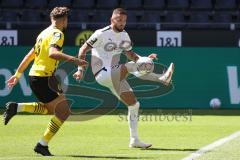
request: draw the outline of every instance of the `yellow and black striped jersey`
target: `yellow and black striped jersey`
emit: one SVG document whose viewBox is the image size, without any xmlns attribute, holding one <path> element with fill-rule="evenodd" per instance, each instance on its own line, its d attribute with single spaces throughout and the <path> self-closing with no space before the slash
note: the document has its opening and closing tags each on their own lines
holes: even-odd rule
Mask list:
<svg viewBox="0 0 240 160">
<path fill-rule="evenodd" d="M 49 51 L 50 47 L 54 47 L 58 49 L 60 51 L 62 51 L 62 48 L 64 40 L 64 36 L 63 32 L 56 28 L 52 26 L 49 26 L 49 27 L 42 31 L 38 36 L 36 42 L 34 46 L 35 57 L 34 62 L 30 70 L 29 75 L 32 76 L 38 76 L 42 77 L 51 76 L 57 68 L 59 61 L 51 58 L 49 56 Z"/>
</svg>

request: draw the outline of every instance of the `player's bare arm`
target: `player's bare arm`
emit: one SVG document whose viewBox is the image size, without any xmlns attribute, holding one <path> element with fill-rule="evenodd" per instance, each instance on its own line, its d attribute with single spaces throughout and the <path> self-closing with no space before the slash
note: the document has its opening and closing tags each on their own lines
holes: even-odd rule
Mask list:
<svg viewBox="0 0 240 160">
<path fill-rule="evenodd" d="M 20 64 L 15 74 L 11 77 L 9 78 L 11 79 L 7 80 L 7 85 L 9 89 L 16 85 L 18 81 L 22 74 L 28 66 L 33 60 L 35 55 L 34 49 L 32 48 L 29 52 L 24 58 Z"/>
<path fill-rule="evenodd" d="M 125 51 L 125 54 L 128 58 L 129 59 L 135 62 L 139 59 L 140 56 L 136 53 L 131 50 L 129 51 Z M 157 59 L 157 54 L 156 53 L 152 53 L 147 56 L 152 59 Z"/>
<path fill-rule="evenodd" d="M 84 45 L 79 49 L 78 57 L 83 60 L 85 60 L 86 56 L 86 53 L 93 48 L 91 47 L 86 43 L 82 44 Z"/>
<path fill-rule="evenodd" d="M 139 55 L 138 55 L 134 52 L 131 50 L 129 51 L 125 51 L 125 56 L 126 54 L 127 58 L 135 62 L 137 62 L 138 58 L 139 60 Z"/>
<path fill-rule="evenodd" d="M 83 66 L 87 65 L 87 62 L 86 61 L 72 56 L 62 53 L 61 54 L 59 50 L 58 52 L 58 49 L 54 47 L 51 47 L 49 51 L 49 57 L 57 60 L 68 61 L 72 62 L 79 66 Z"/>
<path fill-rule="evenodd" d="M 85 61 L 86 57 L 86 53 L 90 50 L 93 49 L 86 43 L 82 44 L 84 45 L 79 49 L 78 57 L 80 57 L 78 58 Z M 74 73 L 73 77 L 77 80 L 78 80 L 78 81 L 82 79 L 84 70 L 85 70 L 85 67 L 80 66 L 79 68 L 78 66 L 78 71 Z"/>
</svg>

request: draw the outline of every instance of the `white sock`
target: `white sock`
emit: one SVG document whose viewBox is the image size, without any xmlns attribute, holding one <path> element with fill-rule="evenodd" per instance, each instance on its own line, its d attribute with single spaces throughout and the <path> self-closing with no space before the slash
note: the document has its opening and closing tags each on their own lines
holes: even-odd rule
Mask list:
<svg viewBox="0 0 240 160">
<path fill-rule="evenodd" d="M 24 106 L 20 103 L 18 103 L 17 112 L 22 112 L 22 108 Z"/>
<path fill-rule="evenodd" d="M 41 138 L 39 141 L 40 144 L 44 146 L 48 146 L 48 144 Z"/>
<path fill-rule="evenodd" d="M 139 106 L 139 102 L 136 103 L 136 104 L 132 106 L 128 106 L 128 120 L 130 133 L 130 137 L 131 141 L 133 139 L 135 139 L 133 140 L 138 139 L 138 134 L 137 130 L 138 118 Z"/>
</svg>

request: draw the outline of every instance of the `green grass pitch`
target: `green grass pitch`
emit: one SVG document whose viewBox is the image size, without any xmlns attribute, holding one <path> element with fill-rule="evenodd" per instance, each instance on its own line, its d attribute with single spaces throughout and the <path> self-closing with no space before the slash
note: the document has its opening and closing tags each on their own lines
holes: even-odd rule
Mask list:
<svg viewBox="0 0 240 160">
<path fill-rule="evenodd" d="M 196 151 L 202 147 L 212 143 L 217 140 L 240 130 L 240 116 L 217 116 L 211 115 L 205 116 L 197 115 L 193 115 L 187 119 L 180 121 L 173 120 L 173 121 L 154 119 L 150 120 L 149 118 L 140 117 L 139 128 L 139 136 L 144 142 L 153 143 L 152 148 L 145 150 L 128 148 L 129 136 L 128 124 L 123 115 L 105 115 L 92 120 L 76 122 L 71 121 L 67 121 L 49 144 L 50 150 L 55 156 L 49 159 L 64 160 L 87 159 L 99 160 L 104 159 L 108 160 L 115 159 L 133 159 L 180 160 L 185 157 Z M 33 115 L 16 115 L 7 126 L 0 124 L 0 160 L 20 160 L 18 159 L 30 160 L 47 159 L 34 153 L 33 148 L 40 138 L 45 130 L 51 116 Z M 240 158 L 240 138 L 237 138 L 199 157 L 199 160 L 203 160 L 236 159 Z"/>
</svg>

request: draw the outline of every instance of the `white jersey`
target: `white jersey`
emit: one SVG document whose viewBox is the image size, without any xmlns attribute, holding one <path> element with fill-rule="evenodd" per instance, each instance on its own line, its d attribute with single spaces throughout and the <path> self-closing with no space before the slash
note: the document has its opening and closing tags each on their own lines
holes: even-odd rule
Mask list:
<svg viewBox="0 0 240 160">
<path fill-rule="evenodd" d="M 110 67 L 119 64 L 120 58 L 120 54 L 124 52 L 125 51 L 130 51 L 132 48 L 130 37 L 126 31 L 118 32 L 113 31 L 113 29 L 109 26 L 106 27 L 98 30 L 97 29 L 87 41 L 86 43 L 91 47 L 92 47 L 92 58 L 91 62 L 92 70 L 94 74 L 99 70 L 104 67 Z"/>
</svg>

